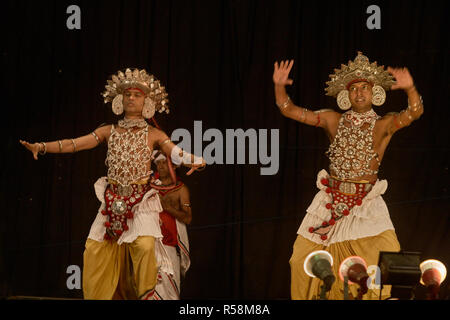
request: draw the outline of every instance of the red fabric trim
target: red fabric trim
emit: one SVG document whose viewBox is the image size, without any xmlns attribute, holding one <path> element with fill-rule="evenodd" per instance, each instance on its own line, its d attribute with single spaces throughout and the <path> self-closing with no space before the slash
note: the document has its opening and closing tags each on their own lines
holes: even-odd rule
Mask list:
<svg viewBox="0 0 450 320">
<path fill-rule="evenodd" d="M 154 288 L 153 290 L 151 290 L 140 299 L 142 300 L 147 300 L 151 299 L 155 292 Z"/>
<path fill-rule="evenodd" d="M 320 123 L 320 113 L 318 113 L 317 116 L 317 122 L 315 126 L 318 127 Z"/>
<path fill-rule="evenodd" d="M 129 88 L 124 91 L 132 90 L 131 89 L 140 91 L 142 94 L 146 95 L 144 91 L 138 88 Z"/>
<path fill-rule="evenodd" d="M 397 129 L 400 129 L 400 127 L 397 123 L 397 117 L 395 114 L 394 119 L 394 124 Z"/>
<path fill-rule="evenodd" d="M 177 286 L 175 282 L 173 281 L 171 276 L 167 274 L 166 273 L 167 278 L 168 278 L 170 283 L 172 286 L 174 290 L 177 294 L 179 297 L 179 291 Z"/>
<path fill-rule="evenodd" d="M 189 257 L 189 252 L 187 248 L 183 242 L 181 240 L 179 235 L 177 236 L 178 242 L 178 248 L 179 246 L 180 250 L 182 250 L 185 255 Z"/>
<path fill-rule="evenodd" d="M 158 214 L 160 215 L 159 216 L 161 221 L 161 227 L 160 225 L 162 236 L 163 234 L 163 241 L 162 239 L 163 244 L 169 246 L 176 247 L 178 243 L 177 237 L 178 233 L 177 230 L 176 221 L 174 217 L 169 213 L 167 211 L 163 211 Z"/>
<path fill-rule="evenodd" d="M 163 300 L 160 294 L 155 290 L 154 299 L 155 300 Z"/>
<path fill-rule="evenodd" d="M 149 121 L 153 121 L 151 122 L 153 123 L 155 127 L 161 130 L 162 130 L 158 123 L 157 122 L 155 118 L 156 117 L 152 117 Z"/>
<path fill-rule="evenodd" d="M 351 81 L 346 85 L 346 87 L 347 91 L 351 85 L 358 82 L 366 82 L 372 85 L 373 87 L 373 83 L 367 80 L 368 79 L 361 78 L 357 78 L 359 79 L 355 79 Z"/>
<path fill-rule="evenodd" d="M 159 189 L 157 188 L 160 195 L 164 196 L 168 193 L 172 191 L 180 189 L 184 184 L 179 179 L 177 182 L 178 184 L 172 187 L 171 186 L 169 190 Z M 158 187 L 157 185 L 156 187 Z"/>
</svg>

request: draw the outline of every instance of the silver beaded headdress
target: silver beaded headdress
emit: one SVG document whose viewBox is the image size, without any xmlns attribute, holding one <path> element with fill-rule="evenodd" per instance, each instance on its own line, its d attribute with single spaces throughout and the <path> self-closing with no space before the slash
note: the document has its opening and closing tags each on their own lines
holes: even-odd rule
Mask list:
<svg viewBox="0 0 450 320">
<path fill-rule="evenodd" d="M 128 67 L 124 72 L 118 71 L 117 75 L 112 75 L 111 80 L 107 80 L 107 84 L 105 87 L 106 90 L 101 94 L 104 98 L 104 103 L 112 102 L 117 95 L 121 95 L 126 90 L 132 88 L 137 88 L 141 90 L 151 99 L 156 111 L 169 113 L 167 94 L 164 86 L 161 86 L 160 81 L 156 79 L 153 75 L 149 74 L 144 70 L 135 69 L 132 71 Z"/>
<path fill-rule="evenodd" d="M 384 103 L 385 97 L 385 90 L 390 90 L 391 86 L 396 83 L 393 76 L 382 66 L 377 66 L 377 62 L 370 63 L 368 58 L 359 51 L 354 61 L 348 61 L 348 65 L 341 64 L 341 69 L 334 69 L 335 73 L 328 76 L 332 79 L 326 82 L 327 86 L 325 89 L 326 95 L 330 96 L 337 97 L 339 107 L 345 110 L 351 107 L 348 97 L 348 87 L 353 83 L 361 81 L 365 81 L 370 82 L 373 86 L 374 96 L 373 103 L 376 105 L 380 105 Z"/>
<path fill-rule="evenodd" d="M 328 86 L 325 90 L 327 91 L 326 95 L 336 97 L 341 90 L 347 89 L 347 85 L 357 80 L 366 81 L 370 82 L 375 85 L 380 85 L 386 90 L 390 90 L 391 86 L 396 83 L 393 76 L 389 74 L 389 71 L 384 70 L 384 66 L 377 66 L 377 62 L 370 63 L 368 58 L 362 54 L 359 50 L 358 54 L 354 61 L 349 61 L 347 65 L 341 64 L 341 69 L 334 69 L 335 73 L 330 75 L 331 80 L 326 82 Z"/>
</svg>

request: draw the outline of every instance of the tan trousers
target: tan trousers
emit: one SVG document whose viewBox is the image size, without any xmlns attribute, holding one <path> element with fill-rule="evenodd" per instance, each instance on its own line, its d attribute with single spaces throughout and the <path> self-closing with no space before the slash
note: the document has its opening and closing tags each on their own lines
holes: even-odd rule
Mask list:
<svg viewBox="0 0 450 320">
<path fill-rule="evenodd" d="M 155 238 L 150 236 L 141 236 L 131 243 L 124 243 L 120 245 L 112 241 L 104 241 L 100 242 L 90 239 L 86 241 L 84 254 L 83 279 L 83 291 L 85 299 L 99 299 L 103 300 L 120 299 L 140 299 L 147 296 L 154 290 L 157 280 L 157 264 L 155 254 Z"/>
<path fill-rule="evenodd" d="M 318 299 L 320 295 L 321 280 L 317 278 L 311 278 L 305 272 L 303 266 L 305 258 L 312 252 L 318 250 L 326 250 L 333 256 L 333 264 L 332 268 L 336 279 L 331 289 L 327 294 L 327 299 L 332 300 L 344 300 L 344 284 L 340 279 L 338 275 L 339 266 L 344 259 L 350 256 L 360 256 L 365 260 L 368 266 L 378 264 L 379 251 L 387 251 L 396 252 L 400 251 L 400 245 L 398 241 L 394 230 L 388 230 L 378 235 L 354 240 L 350 240 L 332 244 L 327 247 L 308 240 L 300 235 L 298 235 L 293 247 L 293 253 L 290 260 L 291 272 L 291 298 L 294 300 L 307 300 Z M 379 299 L 380 289 L 370 289 L 363 297 L 364 300 L 374 300 Z M 350 298 L 357 296 L 357 291 L 358 285 L 352 283 L 349 287 L 349 294 Z M 391 286 L 383 286 L 381 299 L 389 298 Z"/>
</svg>

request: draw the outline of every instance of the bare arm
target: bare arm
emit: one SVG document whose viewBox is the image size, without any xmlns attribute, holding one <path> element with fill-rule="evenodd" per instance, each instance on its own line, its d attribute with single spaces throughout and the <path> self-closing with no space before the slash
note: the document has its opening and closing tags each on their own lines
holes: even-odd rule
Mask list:
<svg viewBox="0 0 450 320">
<path fill-rule="evenodd" d="M 286 92 L 285 86 L 293 84 L 293 80 L 288 78 L 294 62 L 294 60 L 289 61 L 283 61 L 279 64 L 275 62 L 274 67 L 273 82 L 274 80 L 276 104 L 279 108 L 282 115 L 289 118 L 308 125 L 324 128 L 327 131 L 331 131 L 330 127 L 336 123 L 340 116 L 340 114 L 332 110 L 326 109 L 327 110 L 312 111 L 294 104 L 290 99 Z"/>
<path fill-rule="evenodd" d="M 385 117 L 389 121 L 388 128 L 389 134 L 391 135 L 400 129 L 410 125 L 414 121 L 421 117 L 424 111 L 422 100 L 414 84 L 414 81 L 407 68 L 394 68 L 388 67 L 388 71 L 396 78 L 397 83 L 391 87 L 392 90 L 403 89 L 407 95 L 408 99 L 408 107 L 399 113 L 389 114 Z"/>
<path fill-rule="evenodd" d="M 192 220 L 192 214 L 189 193 L 187 186 L 183 186 L 179 191 L 179 209 L 175 208 L 171 203 L 168 197 L 161 198 L 161 203 L 164 210 L 170 214 L 175 218 L 181 222 L 186 224 L 190 224 Z"/>
<path fill-rule="evenodd" d="M 76 138 L 70 139 L 66 139 L 48 142 L 30 143 L 26 141 L 20 140 L 18 141 L 32 153 L 34 158 L 36 161 L 38 158 L 38 154 L 43 155 L 46 153 L 73 153 L 79 151 L 91 149 L 95 147 L 107 139 L 109 136 L 111 125 L 98 128 L 91 133 L 87 135 Z"/>
<path fill-rule="evenodd" d="M 168 136 L 163 131 L 156 128 L 152 128 L 152 135 L 155 140 L 155 143 L 166 156 L 171 158 L 174 163 L 174 157 L 176 157 L 182 165 L 183 165 L 192 169 L 185 174 L 189 175 L 198 169 L 205 167 L 206 164 L 204 160 L 186 152 L 182 150 L 172 142 Z M 173 155 L 173 151 L 176 151 Z"/>
</svg>

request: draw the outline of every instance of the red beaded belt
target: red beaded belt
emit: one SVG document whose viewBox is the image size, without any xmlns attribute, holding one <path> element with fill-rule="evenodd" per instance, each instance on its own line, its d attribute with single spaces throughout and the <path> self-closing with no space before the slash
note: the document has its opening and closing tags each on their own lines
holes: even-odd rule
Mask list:
<svg viewBox="0 0 450 320">
<path fill-rule="evenodd" d="M 105 199 L 106 209 L 101 211 L 102 214 L 108 216 L 108 221 L 105 222 L 106 232 L 103 239 L 110 240 L 119 237 L 123 232 L 128 230 L 127 219 L 132 219 L 133 217 L 132 208 L 141 201 L 146 192 L 151 188 L 148 184 L 132 184 L 127 186 L 123 186 L 119 184 L 112 184 L 110 183 L 105 191 Z"/>
<path fill-rule="evenodd" d="M 325 191 L 332 194 L 332 202 L 326 204 L 326 208 L 331 211 L 331 217 L 328 221 L 324 221 L 320 227 L 310 227 L 309 232 L 321 235 L 322 240 L 327 240 L 327 234 L 335 223 L 344 217 L 349 215 L 353 207 L 361 205 L 363 199 L 371 190 L 374 184 L 367 182 L 353 182 L 340 180 L 331 177 L 328 179 L 322 179 L 321 183 L 327 187 Z"/>
</svg>

